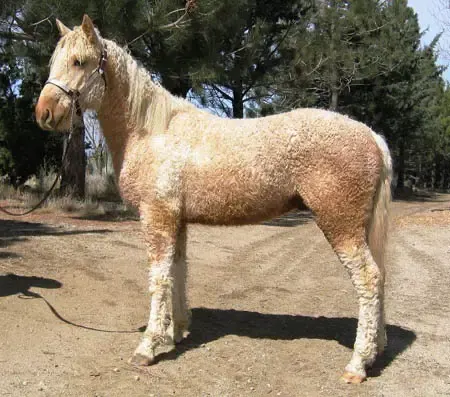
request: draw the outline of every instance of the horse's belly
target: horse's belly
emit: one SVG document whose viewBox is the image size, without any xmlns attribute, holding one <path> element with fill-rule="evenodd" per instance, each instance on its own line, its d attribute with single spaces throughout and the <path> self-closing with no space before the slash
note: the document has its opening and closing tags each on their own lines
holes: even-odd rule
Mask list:
<svg viewBox="0 0 450 397">
<path fill-rule="evenodd" d="M 258 194 L 251 190 L 237 191 L 222 189 L 218 189 L 214 191 L 203 191 L 203 194 L 186 194 L 185 216 L 189 222 L 221 225 L 234 224 L 246 224 L 259 222 L 279 215 L 290 210 L 301 206 L 301 199 L 292 194 L 287 194 L 258 192 Z"/>
</svg>

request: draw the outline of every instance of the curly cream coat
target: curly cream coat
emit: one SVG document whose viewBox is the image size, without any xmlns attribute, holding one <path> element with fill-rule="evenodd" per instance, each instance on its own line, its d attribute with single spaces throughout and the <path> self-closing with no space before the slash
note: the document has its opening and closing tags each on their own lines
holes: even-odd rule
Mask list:
<svg viewBox="0 0 450 397">
<path fill-rule="evenodd" d="M 360 310 L 357 334 L 353 356 L 344 373 L 344 381 L 361 382 L 366 376 L 365 370 L 385 347 L 383 294 L 384 279 L 383 256 L 390 196 L 391 166 L 389 151 L 383 139 L 366 126 L 343 115 L 318 109 L 302 109 L 258 119 L 234 120 L 220 118 L 198 109 L 183 99 L 173 97 L 164 88 L 153 82 L 150 75 L 125 51 L 113 42 L 100 37 L 89 18 L 85 15 L 82 25 L 71 30 L 58 21 L 62 37 L 52 57 L 50 76 L 81 92 L 81 107 L 96 109 L 112 156 L 119 187 L 124 198 L 139 208 L 150 262 L 150 315 L 147 329 L 132 359 L 135 364 L 149 365 L 159 353 L 171 350 L 176 342 L 182 339 L 188 330 L 189 316 L 185 293 L 186 261 L 186 224 L 190 222 L 225 225 L 258 222 L 275 216 L 304 204 L 314 212 L 316 221 L 349 273 L 358 295 Z M 43 128 L 62 130 L 69 128 L 71 101 L 66 94 L 53 85 L 45 85 L 36 108 L 37 120 Z M 87 89 L 84 85 L 97 64 L 105 46 L 109 55 L 105 73 L 107 85 L 100 78 Z"/>
</svg>

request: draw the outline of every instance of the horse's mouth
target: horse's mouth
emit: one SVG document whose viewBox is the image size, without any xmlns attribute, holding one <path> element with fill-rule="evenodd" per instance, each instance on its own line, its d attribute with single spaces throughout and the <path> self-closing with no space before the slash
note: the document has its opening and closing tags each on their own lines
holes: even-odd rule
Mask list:
<svg viewBox="0 0 450 397">
<path fill-rule="evenodd" d="M 53 119 L 47 119 L 44 121 L 38 121 L 38 123 L 41 129 L 48 131 L 54 131 L 63 132 L 68 128 L 60 128 L 61 126 L 65 124 L 64 121 L 68 116 L 69 115 L 64 114 L 59 117 L 57 117 Z"/>
<path fill-rule="evenodd" d="M 48 131 L 53 131 L 54 129 L 55 128 L 51 125 L 46 123 L 38 123 L 41 129 Z"/>
</svg>

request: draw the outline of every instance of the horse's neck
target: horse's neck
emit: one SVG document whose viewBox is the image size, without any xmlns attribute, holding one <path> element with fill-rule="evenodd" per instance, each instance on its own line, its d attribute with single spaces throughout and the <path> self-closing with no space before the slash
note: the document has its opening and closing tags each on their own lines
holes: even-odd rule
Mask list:
<svg viewBox="0 0 450 397">
<path fill-rule="evenodd" d="M 108 84 L 104 99 L 99 113 L 99 117 L 105 138 L 112 155 L 116 172 L 120 171 L 123 162 L 127 154 L 127 149 L 136 140 L 155 133 L 164 133 L 174 115 L 181 111 L 193 111 L 195 108 L 185 100 L 173 96 L 163 88 L 152 82 L 151 77 L 143 69 L 139 68 L 134 60 L 113 42 L 107 41 L 109 58 L 105 73 Z M 132 91 L 132 100 L 128 99 Z"/>
<path fill-rule="evenodd" d="M 107 80 L 108 84 L 102 106 L 99 112 L 99 119 L 105 139 L 112 156 L 115 170 L 117 174 L 119 173 L 126 155 L 127 148 L 132 141 L 143 134 L 151 133 L 151 131 L 137 131 L 136 124 L 131 118 L 128 100 L 130 85 L 126 61 L 126 57 L 115 57 L 113 54 L 123 50 L 119 49 L 115 43 L 108 42 L 108 50 L 112 49 L 112 53 L 109 58 L 106 70 Z"/>
<path fill-rule="evenodd" d="M 104 105 L 98 114 L 99 119 L 102 130 L 104 136 L 109 150 L 112 156 L 114 168 L 117 174 L 122 165 L 127 144 L 128 144 L 130 131 L 128 130 L 127 121 L 124 116 L 125 106 L 126 104 L 120 96 L 116 96 L 117 100 L 110 99 L 105 101 Z"/>
</svg>

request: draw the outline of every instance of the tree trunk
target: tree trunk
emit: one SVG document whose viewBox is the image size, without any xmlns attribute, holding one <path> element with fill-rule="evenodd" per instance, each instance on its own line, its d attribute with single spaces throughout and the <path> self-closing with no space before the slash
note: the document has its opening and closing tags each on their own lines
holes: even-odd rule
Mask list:
<svg viewBox="0 0 450 397">
<path fill-rule="evenodd" d="M 436 189 L 440 189 L 442 186 L 442 166 L 441 168 L 442 162 L 442 157 L 439 153 L 435 153 L 435 162 L 434 177 L 434 181 L 433 188 Z"/>
<path fill-rule="evenodd" d="M 65 144 L 67 152 L 66 157 L 62 166 L 61 184 L 60 191 L 62 195 L 68 195 L 82 199 L 85 197 L 85 173 L 86 163 L 85 146 L 84 142 L 85 138 L 85 133 L 84 126 L 83 124 L 79 126 L 75 126 L 69 146 L 66 138 Z"/>
<path fill-rule="evenodd" d="M 403 139 L 401 139 L 399 145 L 399 153 L 397 169 L 398 176 L 397 183 L 397 189 L 403 189 L 404 187 L 405 175 L 405 144 Z"/>
<path fill-rule="evenodd" d="M 444 159 L 443 170 L 443 181 L 442 185 L 443 189 L 447 190 L 449 186 L 450 179 L 450 175 L 448 171 L 449 167 L 449 163 L 448 160 Z"/>
<path fill-rule="evenodd" d="M 243 93 L 242 95 L 243 89 L 242 85 L 241 83 L 233 87 L 233 98 L 232 102 L 233 110 L 233 118 L 244 118 L 244 112 Z"/>
<path fill-rule="evenodd" d="M 339 95 L 338 89 L 335 87 L 333 87 L 331 91 L 331 99 L 330 103 L 329 108 L 331 111 L 336 111 L 338 107 L 338 103 Z"/>
</svg>

